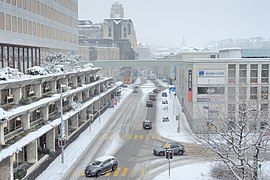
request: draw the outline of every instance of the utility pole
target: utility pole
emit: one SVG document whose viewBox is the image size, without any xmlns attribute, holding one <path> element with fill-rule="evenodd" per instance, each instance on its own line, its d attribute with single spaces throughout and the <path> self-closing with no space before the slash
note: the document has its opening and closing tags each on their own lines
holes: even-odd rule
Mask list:
<svg viewBox="0 0 270 180">
<path fill-rule="evenodd" d="M 63 97 L 62 99 L 63 94 L 62 93 L 63 87 L 67 87 L 66 86 L 61 84 L 60 87 L 61 94 L 60 97 L 60 103 L 61 119 L 61 137 L 59 141 L 57 142 L 60 142 L 59 147 L 61 147 L 61 161 L 63 165 L 64 163 L 64 148 L 66 143 L 64 142 L 66 141 L 65 136 L 65 123 L 63 119 L 63 108 L 62 101 Z"/>
</svg>

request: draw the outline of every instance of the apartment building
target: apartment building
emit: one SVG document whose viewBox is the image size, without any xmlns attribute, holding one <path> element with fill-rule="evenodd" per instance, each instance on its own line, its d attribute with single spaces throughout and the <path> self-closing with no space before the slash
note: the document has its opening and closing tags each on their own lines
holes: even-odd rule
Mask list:
<svg viewBox="0 0 270 180">
<path fill-rule="evenodd" d="M 0 0 L 0 67 L 10 67 L 15 68 L 24 73 L 26 72 L 27 68 L 37 65 L 42 65 L 44 59 L 49 53 L 56 52 L 63 52 L 78 51 L 78 0 L 41 0 Z"/>
<path fill-rule="evenodd" d="M 29 174 L 43 162 L 53 153 L 59 152 L 59 138 L 65 137 L 68 143 L 71 138 L 85 128 L 89 126 L 89 121 L 94 121 L 98 116 L 104 112 L 113 99 L 118 86 L 111 84 L 112 78 L 102 78 L 97 73 L 102 69 L 94 67 L 95 68 L 82 69 L 63 73 L 43 75 L 24 75 L 8 81 L 0 81 L 0 147 L 0 179 L 14 179 L 17 172 L 24 170 Z M 64 122 L 65 131 L 61 134 L 61 121 Z M 61 111 L 63 115 L 61 120 Z"/>
</svg>

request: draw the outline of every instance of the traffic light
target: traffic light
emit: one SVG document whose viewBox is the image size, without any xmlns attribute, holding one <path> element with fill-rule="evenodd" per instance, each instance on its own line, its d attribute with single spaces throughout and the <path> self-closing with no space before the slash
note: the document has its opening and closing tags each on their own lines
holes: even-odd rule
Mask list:
<svg viewBox="0 0 270 180">
<path fill-rule="evenodd" d="M 171 149 L 166 149 L 165 152 L 165 158 L 168 159 L 173 159 L 173 150 Z"/>
<path fill-rule="evenodd" d="M 66 145 L 66 139 L 64 138 L 58 138 L 58 146 L 61 147 L 65 147 Z"/>
</svg>

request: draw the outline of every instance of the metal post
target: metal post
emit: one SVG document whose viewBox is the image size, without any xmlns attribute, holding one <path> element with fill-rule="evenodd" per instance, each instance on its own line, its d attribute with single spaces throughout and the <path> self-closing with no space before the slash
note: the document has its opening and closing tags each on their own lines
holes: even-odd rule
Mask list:
<svg viewBox="0 0 270 180">
<path fill-rule="evenodd" d="M 98 110 L 99 116 L 99 124 L 100 122 L 100 91 L 99 94 L 99 112 Z"/>
<path fill-rule="evenodd" d="M 178 122 L 177 133 L 180 133 L 180 123 L 181 113 L 178 115 L 177 116 L 178 120 L 177 118 Z"/>
<path fill-rule="evenodd" d="M 65 133 L 64 135 L 65 131 L 65 127 L 63 117 L 63 109 L 62 105 L 63 107 L 62 102 L 62 87 L 63 87 L 61 83 L 60 88 L 61 93 L 60 100 L 60 104 L 61 118 L 61 137 L 62 139 L 65 138 Z M 61 161 L 63 165 L 64 163 L 64 148 L 62 145 L 61 150 Z"/>
<path fill-rule="evenodd" d="M 91 125 L 93 117 L 93 115 L 91 114 L 89 114 L 90 119 L 89 122 L 89 129 L 91 135 Z"/>
<path fill-rule="evenodd" d="M 169 166 L 169 179 L 170 177 L 170 160 L 168 158 Z"/>
</svg>

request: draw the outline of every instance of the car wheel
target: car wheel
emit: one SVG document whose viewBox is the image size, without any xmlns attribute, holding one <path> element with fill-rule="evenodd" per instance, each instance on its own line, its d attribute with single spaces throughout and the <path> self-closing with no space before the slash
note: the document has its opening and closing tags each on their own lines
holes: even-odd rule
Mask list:
<svg viewBox="0 0 270 180">
<path fill-rule="evenodd" d="M 101 176 L 101 171 L 97 171 L 96 176 L 97 177 Z"/>
<path fill-rule="evenodd" d="M 178 153 L 178 155 L 183 155 L 183 151 L 181 150 L 179 150 Z"/>
<path fill-rule="evenodd" d="M 160 156 L 164 156 L 166 154 L 163 152 L 159 152 L 158 156 L 159 155 Z"/>
<path fill-rule="evenodd" d="M 117 165 L 113 165 L 112 167 L 112 171 L 115 171 L 117 169 Z"/>
</svg>

